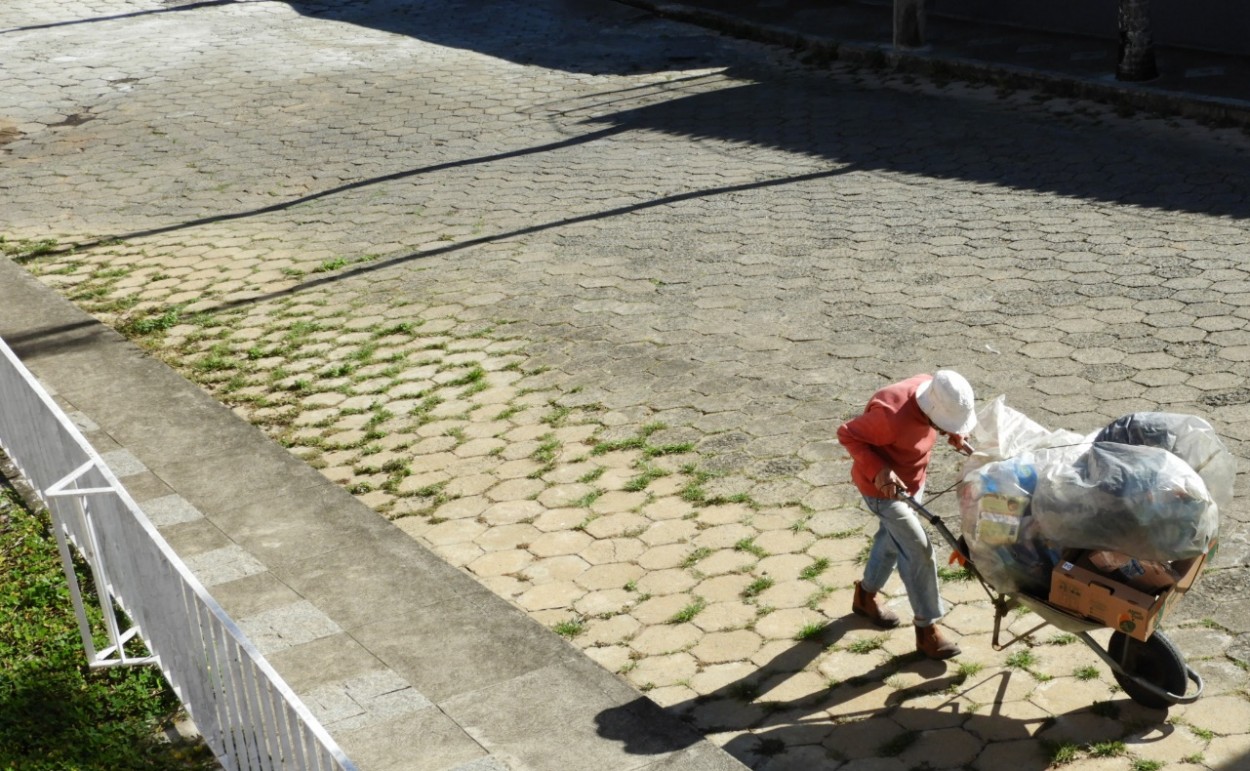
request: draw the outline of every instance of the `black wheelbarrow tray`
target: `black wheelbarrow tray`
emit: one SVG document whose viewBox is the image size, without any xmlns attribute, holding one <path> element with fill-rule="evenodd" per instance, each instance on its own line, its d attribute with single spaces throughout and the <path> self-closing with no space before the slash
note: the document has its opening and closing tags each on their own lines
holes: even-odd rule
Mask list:
<svg viewBox="0 0 1250 771">
<path fill-rule="evenodd" d="M 1162 631 L 1157 629 L 1143 642 L 1117 630 L 1111 635 L 1106 651 L 1089 633 L 1106 625 L 1061 609 L 1041 598 L 1024 593 L 1002 593 L 991 587 L 975 567 L 963 538 L 956 538 L 941 518 L 910 496 L 899 496 L 933 525 L 962 559 L 965 566 L 979 581 L 992 602 L 996 613 L 992 643 L 995 650 L 1002 650 L 1048 625 L 1074 635 L 1098 655 L 1110 668 L 1117 683 L 1131 699 L 1148 708 L 1166 709 L 1175 704 L 1191 704 L 1201 697 L 1204 685 L 1201 676 L 1186 664 L 1178 649 Z M 1014 609 L 1023 606 L 1043 619 L 1043 623 L 1000 644 L 1001 621 Z M 1196 686 L 1192 692 L 1186 693 L 1189 681 Z"/>
</svg>

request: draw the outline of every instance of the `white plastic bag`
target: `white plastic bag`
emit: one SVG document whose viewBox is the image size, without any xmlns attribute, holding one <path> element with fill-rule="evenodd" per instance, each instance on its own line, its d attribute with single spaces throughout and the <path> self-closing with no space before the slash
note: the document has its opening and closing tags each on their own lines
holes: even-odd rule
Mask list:
<svg viewBox="0 0 1250 771">
<path fill-rule="evenodd" d="M 1068 548 L 1113 550 L 1144 560 L 1172 561 L 1201 555 L 1218 532 L 1218 508 L 1201 477 L 1180 458 L 1162 448 L 1097 441 L 1073 462 L 1051 464 L 1039 470 L 1037 486 L 1031 499 L 1031 514 L 1035 517 L 1040 536 Z"/>
</svg>

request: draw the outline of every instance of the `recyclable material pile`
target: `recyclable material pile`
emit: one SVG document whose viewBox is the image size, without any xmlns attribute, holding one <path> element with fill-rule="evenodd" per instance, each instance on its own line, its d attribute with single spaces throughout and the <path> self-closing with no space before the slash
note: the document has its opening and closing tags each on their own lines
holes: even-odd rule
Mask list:
<svg viewBox="0 0 1250 771">
<path fill-rule="evenodd" d="M 959 489 L 962 531 L 974 564 L 989 584 L 1003 593 L 1021 592 L 1046 597 L 1053 569 L 1068 550 L 1085 550 L 1094 566 L 1145 592 L 1170 586 L 1179 577 L 1172 564 L 1204 554 L 1218 533 L 1220 509 L 1232 503 L 1235 461 L 1212 427 L 1198 416 L 1148 412 L 1126 415 L 1087 437 L 1065 430 L 1050 431 L 1008 406 L 1001 396 L 982 409 L 971 441 L 978 451 L 967 462 Z"/>
</svg>

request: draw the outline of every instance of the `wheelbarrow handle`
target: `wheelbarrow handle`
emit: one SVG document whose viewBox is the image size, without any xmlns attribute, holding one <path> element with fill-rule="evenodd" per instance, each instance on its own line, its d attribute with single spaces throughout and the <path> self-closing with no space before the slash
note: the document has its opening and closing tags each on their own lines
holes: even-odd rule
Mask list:
<svg viewBox="0 0 1250 771">
<path fill-rule="evenodd" d="M 896 497 L 906 503 L 935 527 L 952 548 L 965 559 L 969 558 L 968 550 L 965 544 L 961 543 L 961 539 L 955 536 L 942 519 L 936 514 L 929 510 L 912 496 L 904 491 L 900 491 Z"/>
</svg>

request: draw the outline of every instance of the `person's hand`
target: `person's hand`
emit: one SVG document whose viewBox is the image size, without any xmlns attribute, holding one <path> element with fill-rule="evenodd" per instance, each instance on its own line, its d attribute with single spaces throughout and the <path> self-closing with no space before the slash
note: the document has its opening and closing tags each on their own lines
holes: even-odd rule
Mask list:
<svg viewBox="0 0 1250 771">
<path fill-rule="evenodd" d="M 892 469 L 887 468 L 883 468 L 878 473 L 874 479 L 874 484 L 885 498 L 894 498 L 898 496 L 900 492 L 906 492 L 905 486 L 903 482 L 895 473 Z"/>
<path fill-rule="evenodd" d="M 966 439 L 962 436 L 957 434 L 948 434 L 948 443 L 956 450 L 966 455 L 971 455 L 974 451 L 971 445 L 967 443 Z"/>
</svg>

